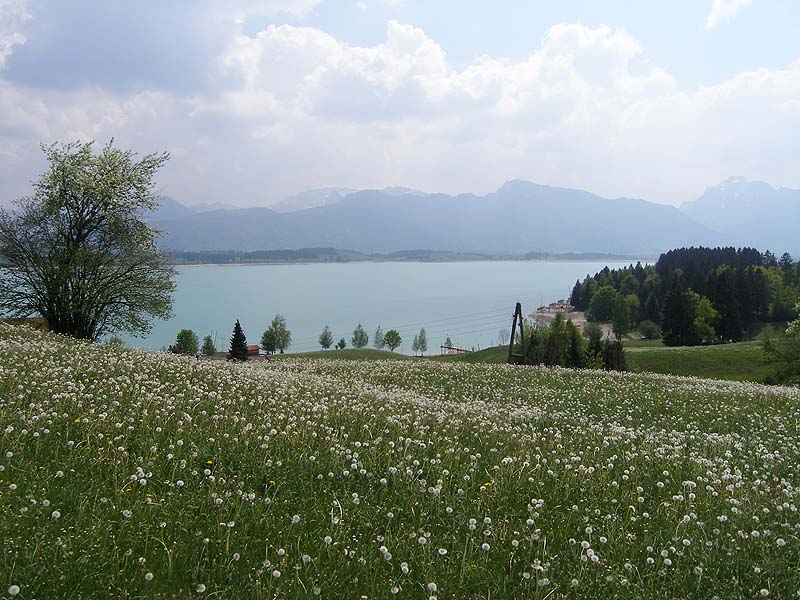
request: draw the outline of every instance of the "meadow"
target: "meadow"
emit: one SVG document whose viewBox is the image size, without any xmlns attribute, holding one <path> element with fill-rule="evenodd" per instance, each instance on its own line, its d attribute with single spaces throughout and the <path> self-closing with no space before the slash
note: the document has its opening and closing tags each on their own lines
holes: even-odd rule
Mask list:
<svg viewBox="0 0 800 600">
<path fill-rule="evenodd" d="M 299 358 L 241 364 L 106 347 L 0 323 L 0 594 L 22 598 L 160 597 L 203 598 L 787 598 L 800 596 L 800 518 L 798 514 L 800 390 L 694 378 L 419 360 L 376 361 Z"/>
</svg>

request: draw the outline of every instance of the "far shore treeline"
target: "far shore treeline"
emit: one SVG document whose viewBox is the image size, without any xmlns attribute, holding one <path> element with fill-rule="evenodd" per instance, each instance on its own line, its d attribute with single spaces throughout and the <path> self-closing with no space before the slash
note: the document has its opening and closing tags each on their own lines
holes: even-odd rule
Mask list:
<svg viewBox="0 0 800 600">
<path fill-rule="evenodd" d="M 622 332 L 638 327 L 646 337 L 662 337 L 666 346 L 687 346 L 741 341 L 748 337 L 759 323 L 772 322 L 783 323 L 798 318 L 796 305 L 800 289 L 800 265 L 786 252 L 778 258 L 770 251 L 762 252 L 752 248 L 676 248 L 661 255 L 655 265 L 644 266 L 640 263 L 620 269 L 606 269 L 575 283 L 569 302 L 578 310 L 586 311 L 589 321 L 610 321 Z"/>
<path fill-rule="evenodd" d="M 231 264 L 325 262 L 360 262 L 371 261 L 378 262 L 393 261 L 442 262 L 465 261 L 519 260 L 563 260 L 584 261 L 645 259 L 646 257 L 604 253 L 564 253 L 530 252 L 523 254 L 505 255 L 466 253 L 432 250 L 404 250 L 387 253 L 365 253 L 353 250 L 320 247 L 310 248 L 271 250 L 259 250 L 246 252 L 234 251 L 189 251 L 165 250 L 166 259 L 174 265 Z"/>
</svg>

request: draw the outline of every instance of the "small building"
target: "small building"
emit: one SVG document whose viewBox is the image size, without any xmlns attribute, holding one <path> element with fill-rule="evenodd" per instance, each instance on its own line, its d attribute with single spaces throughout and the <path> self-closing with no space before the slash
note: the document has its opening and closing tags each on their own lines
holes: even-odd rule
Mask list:
<svg viewBox="0 0 800 600">
<path fill-rule="evenodd" d="M 260 345 L 254 344 L 252 345 L 248 345 L 247 348 L 247 352 L 248 356 L 259 356 L 261 348 Z"/>
</svg>

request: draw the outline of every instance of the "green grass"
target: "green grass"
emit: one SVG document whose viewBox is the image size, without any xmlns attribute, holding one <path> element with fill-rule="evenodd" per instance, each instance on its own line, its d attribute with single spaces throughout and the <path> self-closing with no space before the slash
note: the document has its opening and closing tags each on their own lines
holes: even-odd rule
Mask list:
<svg viewBox="0 0 800 600">
<path fill-rule="evenodd" d="M 626 357 L 629 370 L 636 372 L 648 372 L 743 381 L 762 382 L 774 373 L 774 366 L 770 364 L 758 341 L 731 344 L 691 347 L 629 347 L 626 343 Z"/>
<path fill-rule="evenodd" d="M 333 350 L 286 354 L 282 355 L 278 354 L 270 355 L 268 360 L 305 359 L 336 360 L 409 360 L 413 358 L 400 353 L 368 348 L 358 349 L 351 348 L 342 350 Z"/>
<path fill-rule="evenodd" d="M 690 347 L 666 347 L 658 340 L 625 340 L 626 357 L 629 370 L 633 372 L 646 372 L 740 381 L 763 382 L 774 373 L 774 368 L 769 362 L 761 347 L 761 342 L 755 341 L 721 345 Z M 508 351 L 506 346 L 498 346 L 467 354 L 447 356 L 431 356 L 431 360 L 443 362 L 466 363 L 506 364 Z"/>
<path fill-rule="evenodd" d="M 19 585 L 19 598 L 342 598 L 533 599 L 580 598 L 791 598 L 800 590 L 800 430 L 800 390 L 731 382 L 651 375 L 419 360 L 345 360 L 297 358 L 238 364 L 107 347 L 0 324 L 0 593 Z"/>
<path fill-rule="evenodd" d="M 435 361 L 446 362 L 474 364 L 478 363 L 493 364 L 503 364 L 507 363 L 508 355 L 508 346 L 496 346 L 469 353 L 454 355 L 431 355 L 430 359 Z"/>
</svg>

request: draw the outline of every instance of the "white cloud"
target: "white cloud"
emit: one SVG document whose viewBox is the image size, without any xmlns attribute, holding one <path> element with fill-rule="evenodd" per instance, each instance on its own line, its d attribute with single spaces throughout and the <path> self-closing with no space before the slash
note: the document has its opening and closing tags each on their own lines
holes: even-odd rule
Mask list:
<svg viewBox="0 0 800 600">
<path fill-rule="evenodd" d="M 739 9 L 751 3 L 753 0 L 713 0 L 711 11 L 707 18 L 706 24 L 709 29 L 713 29 L 722 22 L 732 19 L 735 17 Z"/>
<path fill-rule="evenodd" d="M 796 140 L 800 138 L 800 60 L 783 69 L 747 71 L 717 85 L 683 90 L 663 68 L 648 65 L 645 50 L 637 39 L 618 29 L 570 24 L 554 25 L 531 54 L 518 62 L 484 55 L 463 66 L 454 66 L 438 43 L 418 27 L 390 21 L 384 41 L 368 47 L 351 46 L 316 28 L 272 25 L 253 35 L 234 31 L 225 50 L 208 67 L 209 91 L 158 90 L 109 91 L 98 85 L 69 91 L 35 89 L 0 81 L 0 145 L 5 166 L 0 169 L 0 197 L 16 197 L 39 168 L 38 141 L 113 137 L 144 152 L 170 148 L 174 156 L 159 178 L 168 194 L 187 202 L 267 203 L 294 191 L 325 185 L 374 186 L 400 184 L 436 192 L 491 191 L 510 178 L 525 178 L 549 184 L 583 188 L 610 196 L 629 195 L 678 204 L 733 173 L 768 180 L 775 184 L 800 187 Z"/>
<path fill-rule="evenodd" d="M 238 21 L 243 21 L 245 18 L 277 14 L 282 14 L 300 17 L 305 16 L 319 4 L 320 0 L 211 0 L 211 6 L 221 14 L 230 16 Z"/>
<path fill-rule="evenodd" d="M 15 46 L 24 44 L 27 38 L 21 31 L 24 24 L 32 18 L 27 11 L 26 0 L 0 0 L 0 69 L 1 71 L 8 56 L 13 52 Z"/>
</svg>

